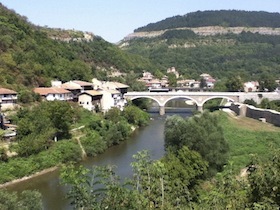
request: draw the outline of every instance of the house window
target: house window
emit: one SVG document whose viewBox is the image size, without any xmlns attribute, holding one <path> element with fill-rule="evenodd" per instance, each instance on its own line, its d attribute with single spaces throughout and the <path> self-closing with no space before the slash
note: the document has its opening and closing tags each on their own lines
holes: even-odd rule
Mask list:
<svg viewBox="0 0 280 210">
<path fill-rule="evenodd" d="M 55 97 L 55 94 L 53 94 L 53 97 Z"/>
</svg>

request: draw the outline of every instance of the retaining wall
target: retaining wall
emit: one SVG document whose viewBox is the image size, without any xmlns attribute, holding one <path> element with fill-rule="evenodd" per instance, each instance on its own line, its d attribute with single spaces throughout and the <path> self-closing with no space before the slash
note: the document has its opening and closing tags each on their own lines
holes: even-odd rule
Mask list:
<svg viewBox="0 0 280 210">
<path fill-rule="evenodd" d="M 256 107 L 244 104 L 238 103 L 232 103 L 230 107 L 230 109 L 240 116 L 252 118 L 258 120 L 262 119 L 266 121 L 267 122 L 280 127 L 280 112 L 277 112 L 273 110 L 256 108 Z"/>
</svg>

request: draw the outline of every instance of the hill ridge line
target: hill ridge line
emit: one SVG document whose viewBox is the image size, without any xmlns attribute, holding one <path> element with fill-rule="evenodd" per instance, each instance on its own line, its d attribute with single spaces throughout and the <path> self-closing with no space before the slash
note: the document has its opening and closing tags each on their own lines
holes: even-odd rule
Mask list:
<svg viewBox="0 0 280 210">
<path fill-rule="evenodd" d="M 128 35 L 124 38 L 124 41 L 130 40 L 136 38 L 152 38 L 163 35 L 166 31 L 177 30 L 192 30 L 195 34 L 203 36 L 204 36 L 233 33 L 234 34 L 239 34 L 243 32 L 247 32 L 258 33 L 264 35 L 275 35 L 279 36 L 280 34 L 280 28 L 264 27 L 242 27 L 244 26 L 237 27 L 233 27 L 213 26 L 205 26 L 201 27 L 185 27 L 169 29 L 162 30 L 156 31 L 136 32 L 132 33 Z"/>
</svg>

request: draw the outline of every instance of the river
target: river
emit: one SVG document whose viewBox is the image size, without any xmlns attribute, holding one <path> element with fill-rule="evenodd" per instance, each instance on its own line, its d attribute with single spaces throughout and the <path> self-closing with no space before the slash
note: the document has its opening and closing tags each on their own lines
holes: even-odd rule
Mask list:
<svg viewBox="0 0 280 210">
<path fill-rule="evenodd" d="M 81 163 L 90 169 L 94 165 L 108 165 L 108 164 L 117 166 L 116 170 L 116 174 L 123 178 L 132 176 L 132 169 L 129 164 L 133 161 L 132 155 L 142 150 L 149 150 L 152 158 L 157 159 L 161 158 L 164 154 L 164 123 L 167 116 L 178 114 L 184 117 L 192 116 L 192 109 L 185 108 L 183 109 L 176 109 L 166 110 L 166 115 L 162 116 L 159 116 L 157 108 L 151 111 L 150 114 L 152 120 L 148 126 L 138 129 L 134 133 L 129 139 L 116 146 L 111 147 L 102 154 L 96 157 L 87 159 Z M 65 197 L 66 189 L 59 184 L 59 171 L 49 173 L 39 176 L 26 181 L 24 181 L 9 187 L 9 190 L 14 191 L 32 190 L 36 189 L 42 194 L 44 209 L 49 210 L 56 210 L 71 209 L 69 202 Z"/>
</svg>

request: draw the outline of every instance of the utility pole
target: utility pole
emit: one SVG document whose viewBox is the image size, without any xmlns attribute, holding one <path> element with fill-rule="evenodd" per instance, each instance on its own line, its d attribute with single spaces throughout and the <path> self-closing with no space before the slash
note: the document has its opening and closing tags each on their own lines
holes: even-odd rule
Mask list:
<svg viewBox="0 0 280 210">
<path fill-rule="evenodd" d="M 2 112 L 1 113 L 2 109 L 1 111 L 2 105 L 2 98 L 0 98 L 0 128 L 3 129 L 4 129 L 4 122 Z"/>
</svg>

